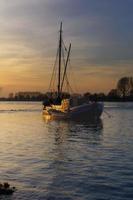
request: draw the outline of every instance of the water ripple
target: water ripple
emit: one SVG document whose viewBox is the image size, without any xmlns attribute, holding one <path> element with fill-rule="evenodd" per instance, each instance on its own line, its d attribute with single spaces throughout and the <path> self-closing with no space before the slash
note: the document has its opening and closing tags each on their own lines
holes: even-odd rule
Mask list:
<svg viewBox="0 0 133 200">
<path fill-rule="evenodd" d="M 108 109 L 109 103 L 105 106 L 113 117 L 109 118 L 103 115 L 103 119 L 96 123 L 82 122 L 58 121 L 45 122 L 40 113 L 41 103 L 23 103 L 19 104 L 7 103 L 0 104 L 0 110 L 6 110 L 0 116 L 0 120 L 1 124 L 0 129 L 0 164 L 1 182 L 6 181 L 17 187 L 17 191 L 10 197 L 1 196 L 1 200 L 19 200 L 17 199 L 27 200 L 31 199 L 38 200 L 132 200 L 133 194 L 132 190 L 133 186 L 133 172 L 132 168 L 133 164 L 133 143 L 132 126 L 133 112 L 129 109 L 129 104 L 123 109 L 120 104 L 112 104 Z M 130 108 L 133 106 L 130 103 Z"/>
</svg>

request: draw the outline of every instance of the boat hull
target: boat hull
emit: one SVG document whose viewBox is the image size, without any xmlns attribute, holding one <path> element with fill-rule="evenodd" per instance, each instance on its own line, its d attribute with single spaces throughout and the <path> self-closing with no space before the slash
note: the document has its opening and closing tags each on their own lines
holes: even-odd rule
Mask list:
<svg viewBox="0 0 133 200">
<path fill-rule="evenodd" d="M 103 110 L 103 104 L 101 103 L 88 103 L 90 104 L 85 104 L 80 106 L 72 107 L 69 111 L 65 112 L 57 111 L 59 110 L 49 109 L 51 108 L 47 109 L 44 109 L 43 112 L 43 116 L 47 118 L 56 119 L 79 119 L 84 120 L 82 119 L 89 120 L 95 120 L 100 118 L 102 114 Z"/>
</svg>

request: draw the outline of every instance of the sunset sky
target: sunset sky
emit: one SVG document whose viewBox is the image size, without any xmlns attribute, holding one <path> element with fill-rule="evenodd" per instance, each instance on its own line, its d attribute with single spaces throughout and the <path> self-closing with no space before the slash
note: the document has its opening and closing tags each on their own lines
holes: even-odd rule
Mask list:
<svg viewBox="0 0 133 200">
<path fill-rule="evenodd" d="M 94 92 L 108 92 L 110 89 L 115 87 L 118 79 L 123 76 L 129 76 L 133 75 L 133 0 L 0 0 L 0 85 L 0 96 L 4 96 L 11 92 L 24 91 L 42 91 L 46 92 L 48 87 L 55 58 L 58 37 L 59 25 L 62 20 L 63 24 L 63 36 L 67 46 L 72 42 L 71 62 L 74 78 L 73 89 L 77 92 L 83 92 L 87 91 Z"/>
</svg>

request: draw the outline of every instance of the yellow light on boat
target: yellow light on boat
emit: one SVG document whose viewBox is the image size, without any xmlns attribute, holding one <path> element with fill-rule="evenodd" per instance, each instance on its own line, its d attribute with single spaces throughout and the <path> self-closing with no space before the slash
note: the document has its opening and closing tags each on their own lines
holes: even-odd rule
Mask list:
<svg viewBox="0 0 133 200">
<path fill-rule="evenodd" d="M 43 120 L 44 118 L 45 122 L 49 122 L 52 118 L 51 115 L 43 115 Z"/>
</svg>

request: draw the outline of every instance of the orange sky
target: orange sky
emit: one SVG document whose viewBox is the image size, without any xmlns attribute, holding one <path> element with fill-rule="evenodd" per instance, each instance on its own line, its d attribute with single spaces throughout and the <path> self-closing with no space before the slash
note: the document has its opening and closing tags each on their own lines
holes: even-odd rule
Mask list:
<svg viewBox="0 0 133 200">
<path fill-rule="evenodd" d="M 0 3 L 0 82 L 0 96 L 7 96 L 10 92 L 27 91 L 39 91 L 46 92 L 48 88 L 56 53 L 59 26 L 61 19 L 63 22 L 63 37 L 68 48 L 69 43 L 72 42 L 71 63 L 72 67 L 70 81 L 75 92 L 103 92 L 107 93 L 110 89 L 115 88 L 118 80 L 124 76 L 131 76 L 133 73 L 133 39 L 132 41 L 133 30 L 132 25 L 133 13 L 129 8 L 133 7 L 131 2 L 125 3 L 125 1 L 121 0 L 121 5 L 113 1 L 99 1 L 87 0 L 77 1 L 76 5 L 73 0 L 53 0 L 37 0 L 17 0 L 9 1 L 1 0 Z"/>
</svg>

